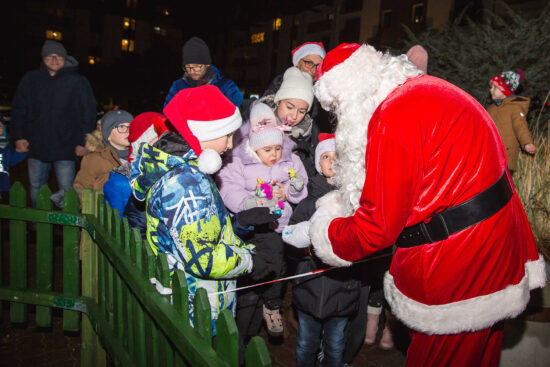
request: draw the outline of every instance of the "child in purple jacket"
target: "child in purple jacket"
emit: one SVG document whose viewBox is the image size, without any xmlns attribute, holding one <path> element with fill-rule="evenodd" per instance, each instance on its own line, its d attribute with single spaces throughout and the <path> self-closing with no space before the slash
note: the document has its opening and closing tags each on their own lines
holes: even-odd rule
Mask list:
<svg viewBox="0 0 550 367">
<path fill-rule="evenodd" d="M 264 103 L 257 103 L 251 108 L 250 123 L 242 126 L 240 131 L 245 138 L 233 150 L 217 176 L 219 190 L 226 207 L 234 213 L 257 206 L 268 206 L 271 211 L 281 211 L 281 216 L 275 224 L 268 227 L 256 227 L 253 236 L 249 241 L 259 246 L 269 246 L 273 253 L 272 276 L 279 277 L 284 273 L 283 246 L 280 234 L 292 215 L 292 208 L 289 203 L 297 204 L 307 196 L 307 174 L 301 159 L 291 151 L 295 143 L 284 135 L 283 127 L 278 125 L 273 111 Z M 248 338 L 258 334 L 261 324 L 261 316 L 259 323 L 254 321 L 254 312 L 263 301 L 262 311 L 269 335 L 278 336 L 283 334 L 281 315 L 279 311 L 282 305 L 281 292 L 281 282 L 270 285 L 252 288 L 249 292 L 239 293 L 237 304 L 237 325 L 246 345 Z M 249 280 L 250 283 L 256 283 L 258 279 Z"/>
</svg>

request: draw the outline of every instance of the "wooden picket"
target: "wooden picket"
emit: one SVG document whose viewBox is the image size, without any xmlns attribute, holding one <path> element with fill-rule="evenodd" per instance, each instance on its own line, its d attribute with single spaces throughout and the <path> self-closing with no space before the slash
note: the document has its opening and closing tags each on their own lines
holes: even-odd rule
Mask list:
<svg viewBox="0 0 550 367">
<path fill-rule="evenodd" d="M 63 329 L 73 331 L 82 329 L 81 366 L 106 366 L 106 351 L 117 366 L 238 366 L 238 332 L 233 316 L 228 310 L 222 311 L 216 323 L 216 349 L 212 349 L 212 328 L 210 307 L 206 291 L 200 287 L 194 297 L 194 326 L 190 323 L 188 290 L 185 274 L 177 270 L 170 276 L 166 255 L 160 253 L 156 257 L 148 245 L 143 243 L 139 231 L 129 227 L 126 218 L 121 219 L 117 211 L 110 208 L 101 192 L 82 191 L 82 213 L 78 212 L 79 205 L 76 193 L 71 189 L 65 195 L 63 212 L 53 212 L 49 198 L 51 193 L 47 187 L 42 187 L 37 196 L 37 209 L 26 209 L 26 191 L 18 182 L 10 190 L 10 206 L 2 206 L 0 217 L 9 220 L 10 271 L 9 287 L 0 287 L 0 300 L 10 301 L 10 322 L 26 322 L 28 304 L 35 304 L 37 325 L 49 327 L 52 323 L 52 307 L 63 307 Z M 63 228 L 63 294 L 53 293 L 53 224 L 61 224 Z M 28 289 L 27 279 L 26 226 L 36 222 L 37 240 L 37 289 Z M 246 350 L 246 366 L 271 366 L 271 361 L 264 340 L 254 336 Z M 154 277 L 160 288 L 171 289 L 172 294 L 159 294 L 151 282 Z M 79 243 L 82 260 L 80 270 Z"/>
</svg>

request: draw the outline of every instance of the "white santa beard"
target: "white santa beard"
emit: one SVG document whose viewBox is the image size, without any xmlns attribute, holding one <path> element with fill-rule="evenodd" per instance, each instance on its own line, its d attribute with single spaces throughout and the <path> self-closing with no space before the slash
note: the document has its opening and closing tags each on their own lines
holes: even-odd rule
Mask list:
<svg viewBox="0 0 550 367">
<path fill-rule="evenodd" d="M 335 175 L 333 182 L 342 193 L 349 216 L 359 207 L 359 201 L 364 184 L 365 176 L 365 156 L 367 141 L 367 131 L 369 122 L 376 109 L 385 98 L 397 87 L 405 82 L 409 78 L 418 76 L 422 73 L 403 54 L 397 57 L 382 53 L 367 45 L 363 45 L 342 63 L 334 67 L 320 78 L 314 88 L 316 96 L 324 108 L 336 107 L 335 111 L 338 118 L 338 122 L 335 137 L 337 155 L 333 168 Z"/>
</svg>

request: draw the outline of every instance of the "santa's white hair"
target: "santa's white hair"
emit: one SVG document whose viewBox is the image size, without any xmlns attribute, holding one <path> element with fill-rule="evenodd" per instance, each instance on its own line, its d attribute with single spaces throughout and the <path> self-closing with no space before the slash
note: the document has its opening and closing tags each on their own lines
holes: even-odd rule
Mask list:
<svg viewBox="0 0 550 367">
<path fill-rule="evenodd" d="M 383 53 L 368 45 L 362 45 L 344 61 L 323 74 L 314 86 L 314 93 L 324 109 L 333 111 L 337 114 L 338 123 L 335 133 L 335 139 L 337 155 L 333 168 L 335 175 L 332 182 L 338 187 L 347 209 L 347 215 L 352 215 L 359 206 L 359 201 L 365 178 L 365 155 L 367 143 L 367 131 L 369 122 L 376 109 L 387 96 L 397 87 L 402 84 L 409 78 L 423 74 L 405 55 L 393 56 L 388 53 Z"/>
</svg>

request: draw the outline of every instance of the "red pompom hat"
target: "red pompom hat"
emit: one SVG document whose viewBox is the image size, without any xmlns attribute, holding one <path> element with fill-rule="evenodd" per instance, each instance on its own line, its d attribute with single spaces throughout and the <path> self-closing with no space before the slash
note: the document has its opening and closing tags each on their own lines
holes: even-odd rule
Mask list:
<svg viewBox="0 0 550 367">
<path fill-rule="evenodd" d="M 238 129 L 242 124 L 242 119 L 238 108 L 228 99 L 224 96 L 218 88 L 212 85 L 207 85 L 198 87 L 181 90 L 174 97 L 165 107 L 163 112 L 173 126 L 182 136 L 199 158 L 198 165 L 200 170 L 205 173 L 212 174 L 221 168 L 221 158 L 218 153 L 211 149 L 201 150 L 200 142 L 210 141 L 227 135 Z"/>
<path fill-rule="evenodd" d="M 166 117 L 160 113 L 154 112 L 146 112 L 136 116 L 132 122 L 130 123 L 128 139 L 130 143 L 129 152 L 129 161 L 131 162 L 134 158 L 141 143 L 148 143 L 156 137 L 160 137 L 164 132 L 169 130 L 166 124 Z"/>
</svg>

